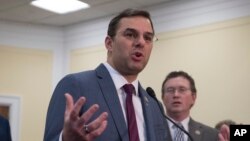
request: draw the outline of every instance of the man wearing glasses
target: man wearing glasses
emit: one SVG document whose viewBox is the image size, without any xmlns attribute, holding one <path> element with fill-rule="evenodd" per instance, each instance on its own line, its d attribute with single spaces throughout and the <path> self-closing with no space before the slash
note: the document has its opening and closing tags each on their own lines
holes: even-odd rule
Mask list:
<svg viewBox="0 0 250 141">
<path fill-rule="evenodd" d="M 174 71 L 170 73 L 169 73 L 163 82 L 162 87 L 162 99 L 166 108 L 167 116 L 171 119 L 190 134 L 193 139 L 193 141 L 217 141 L 219 140 L 218 131 L 213 128 L 210 127 L 198 122 L 193 120 L 190 116 L 190 111 L 195 102 L 196 98 L 196 90 L 195 83 L 193 79 L 188 73 L 181 71 Z M 188 136 L 186 135 L 170 122 L 168 122 L 169 132 L 170 135 L 168 140 L 171 141 L 188 141 Z"/>
</svg>

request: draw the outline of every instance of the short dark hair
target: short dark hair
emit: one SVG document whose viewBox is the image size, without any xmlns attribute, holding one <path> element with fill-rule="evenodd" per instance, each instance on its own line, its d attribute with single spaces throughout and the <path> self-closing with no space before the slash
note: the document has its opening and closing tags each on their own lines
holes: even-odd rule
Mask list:
<svg viewBox="0 0 250 141">
<path fill-rule="evenodd" d="M 112 39 L 116 34 L 116 33 L 119 23 L 122 18 L 129 17 L 141 16 L 146 18 L 150 20 L 151 25 L 153 32 L 154 35 L 154 29 L 150 14 L 150 13 L 144 10 L 132 9 L 127 9 L 123 11 L 118 15 L 111 20 L 109 24 L 107 33 Z"/>
<path fill-rule="evenodd" d="M 180 77 L 180 76 L 185 78 L 189 81 L 190 85 L 190 88 L 192 92 L 196 94 L 197 91 L 195 86 L 195 82 L 193 78 L 187 73 L 183 71 L 173 71 L 169 73 L 166 77 L 162 84 L 162 97 L 164 93 L 164 86 L 166 82 L 170 79 L 178 77 Z"/>
</svg>

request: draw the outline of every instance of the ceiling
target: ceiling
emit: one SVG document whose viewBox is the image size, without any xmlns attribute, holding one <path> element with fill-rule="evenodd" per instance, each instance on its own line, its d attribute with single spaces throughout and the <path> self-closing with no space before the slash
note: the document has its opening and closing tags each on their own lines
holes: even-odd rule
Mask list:
<svg viewBox="0 0 250 141">
<path fill-rule="evenodd" d="M 79 0 L 88 3 L 91 7 L 87 9 L 82 10 L 75 12 L 62 15 L 47 11 L 30 5 L 31 0 L 0 0 L 0 20 L 4 21 L 21 22 L 35 24 L 41 24 L 55 26 L 65 26 L 74 24 L 85 21 L 103 17 L 111 15 L 120 11 L 127 8 L 145 8 L 150 6 L 160 4 L 171 0 Z"/>
</svg>

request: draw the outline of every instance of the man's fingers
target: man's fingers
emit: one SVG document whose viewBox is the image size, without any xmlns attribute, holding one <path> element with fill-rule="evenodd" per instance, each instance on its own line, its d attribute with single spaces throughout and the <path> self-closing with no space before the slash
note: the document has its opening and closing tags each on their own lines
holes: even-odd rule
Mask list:
<svg viewBox="0 0 250 141">
<path fill-rule="evenodd" d="M 88 138 L 92 138 L 92 139 L 101 135 L 106 128 L 107 126 L 107 120 L 108 114 L 109 113 L 106 112 L 102 113 L 99 117 L 89 124 L 88 125 L 89 133 L 87 134 Z"/>
<path fill-rule="evenodd" d="M 86 98 L 84 97 L 80 97 L 75 104 L 74 107 L 73 111 L 77 113 L 78 116 L 79 114 L 79 113 L 82 107 L 86 101 Z"/>
<path fill-rule="evenodd" d="M 79 118 L 79 113 L 86 100 L 85 97 L 81 97 L 76 101 L 75 105 L 74 105 L 72 110 L 70 114 L 70 119 L 73 120 L 78 120 Z"/>
<path fill-rule="evenodd" d="M 69 93 L 65 93 L 66 103 L 66 105 L 65 116 L 68 117 L 70 113 L 73 108 L 74 102 L 72 97 Z"/>
<path fill-rule="evenodd" d="M 229 141 L 230 135 L 229 127 L 226 125 L 222 125 L 222 126 L 220 130 L 219 137 L 220 141 Z"/>
<path fill-rule="evenodd" d="M 88 128 L 90 132 L 95 132 L 95 131 L 99 132 L 99 128 L 102 129 L 104 127 L 103 122 L 106 121 L 107 121 L 108 113 L 107 112 L 103 112 L 99 117 L 90 123 L 88 124 Z"/>
<path fill-rule="evenodd" d="M 93 116 L 93 114 L 99 109 L 99 105 L 95 104 L 93 105 L 86 111 L 80 116 L 80 113 L 81 109 L 85 103 L 86 102 L 86 98 L 84 97 L 80 97 L 74 104 L 74 100 L 72 96 L 68 93 L 65 94 L 66 101 L 66 105 L 64 121 L 64 127 L 62 133 L 62 137 L 66 140 L 71 140 L 73 136 L 76 140 L 83 140 L 90 141 L 101 135 L 103 133 L 107 126 L 107 121 L 108 113 L 104 112 L 95 119 L 95 120 L 88 124 L 89 119 Z"/>
<path fill-rule="evenodd" d="M 80 127 L 82 127 L 85 123 L 86 125 L 88 121 L 92 116 L 99 108 L 99 105 L 95 104 L 93 105 L 84 113 L 82 115 L 79 120 L 78 125 Z"/>
<path fill-rule="evenodd" d="M 219 136 L 219 141 L 226 141 L 220 132 L 218 136 Z"/>
<path fill-rule="evenodd" d="M 65 116 L 69 118 L 71 120 L 77 120 L 79 115 L 80 110 L 84 104 L 86 100 L 84 97 L 80 97 L 74 105 L 74 101 L 72 97 L 69 93 L 67 93 L 65 94 L 66 100 L 66 105 Z"/>
<path fill-rule="evenodd" d="M 89 134 L 90 137 L 88 138 L 92 138 L 92 139 L 97 137 L 101 135 L 104 131 L 106 129 L 108 122 L 107 124 L 107 120 L 106 120 L 102 122 L 98 129 L 97 129 L 93 131 Z"/>
</svg>

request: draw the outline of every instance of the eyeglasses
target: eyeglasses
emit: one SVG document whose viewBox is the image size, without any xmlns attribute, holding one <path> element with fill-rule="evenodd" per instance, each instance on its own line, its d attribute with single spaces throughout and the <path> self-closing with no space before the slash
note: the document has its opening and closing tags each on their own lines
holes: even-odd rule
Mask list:
<svg viewBox="0 0 250 141">
<path fill-rule="evenodd" d="M 175 94 L 176 92 L 176 91 L 180 94 L 185 94 L 188 90 L 192 90 L 189 88 L 183 87 L 173 88 L 175 87 L 170 87 L 166 89 L 165 92 L 167 94 Z"/>
<path fill-rule="evenodd" d="M 140 34 L 137 30 L 130 28 L 129 28 L 125 30 L 122 34 L 124 37 L 132 41 L 137 41 L 139 40 Z M 151 43 L 157 41 L 158 41 L 158 39 L 153 33 L 147 32 L 143 34 L 143 37 L 146 43 Z"/>
</svg>

